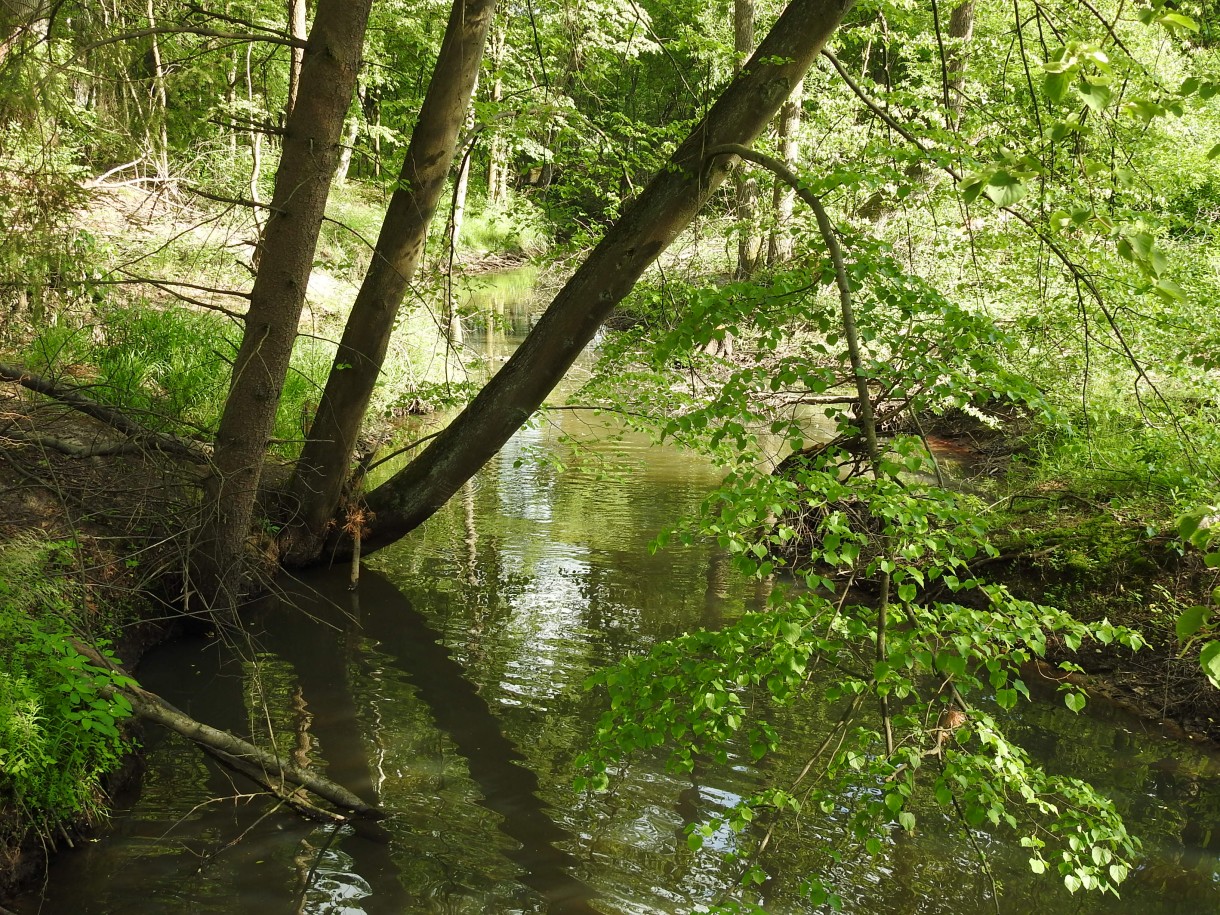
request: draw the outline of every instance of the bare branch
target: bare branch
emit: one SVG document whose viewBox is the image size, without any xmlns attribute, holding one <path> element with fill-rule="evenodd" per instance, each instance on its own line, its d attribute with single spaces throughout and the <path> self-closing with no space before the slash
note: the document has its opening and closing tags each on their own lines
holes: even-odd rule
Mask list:
<svg viewBox="0 0 1220 915">
<path fill-rule="evenodd" d="M 243 43 L 262 42 L 297 48 L 306 48 L 306 41 L 274 33 L 243 33 L 229 32 L 193 26 L 158 26 L 121 33 L 93 42 L 82 47 L 78 53 L 83 53 L 108 45 L 161 34 L 191 34 L 206 37 L 238 41 Z"/>
<path fill-rule="evenodd" d="M 78 389 L 63 385 L 14 365 L 0 363 L 0 380 L 18 384 L 30 390 L 56 400 L 130 437 L 133 441 L 141 443 L 156 450 L 200 464 L 208 463 L 210 459 L 200 446 L 180 437 L 151 431 L 137 423 L 120 411 L 101 404 L 82 394 Z"/>
</svg>

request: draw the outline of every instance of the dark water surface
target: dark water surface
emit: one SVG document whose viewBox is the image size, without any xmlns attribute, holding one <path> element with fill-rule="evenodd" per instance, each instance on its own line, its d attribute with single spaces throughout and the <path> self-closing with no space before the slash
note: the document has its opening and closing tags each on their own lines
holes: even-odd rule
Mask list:
<svg viewBox="0 0 1220 915">
<path fill-rule="evenodd" d="M 572 443 L 602 436 L 587 414 L 564 412 L 521 434 L 422 530 L 373 558 L 356 593 L 347 591 L 346 571 L 287 585 L 288 594 L 259 608 L 249 641 L 229 648 L 214 640 L 181 641 L 151 653 L 139 672 L 145 685 L 209 724 L 264 736 L 391 812 L 385 824 L 333 830 L 275 810 L 176 736 L 149 729 L 146 778 L 101 840 L 57 858 L 43 891 L 18 902 L 18 913 L 57 913 L 658 913 L 685 912 L 716 901 L 740 871 L 722 852 L 755 850 L 763 833 L 715 834 L 698 853 L 687 848 L 684 826 L 730 807 L 764 783 L 790 783 L 838 711 L 810 703 L 767 713 L 785 739 L 783 752 L 755 767 L 746 748 L 734 747 L 728 764 L 674 777 L 654 758 L 634 763 L 611 795 L 585 797 L 571 791 L 575 757 L 587 744 L 601 710 L 601 698 L 582 689 L 583 678 L 602 665 L 694 627 L 719 625 L 766 601 L 761 589 L 731 577 L 726 557 L 709 548 L 670 549 L 651 556 L 646 545 L 661 528 L 694 509 L 718 475 L 698 458 L 627 437 L 595 447 L 610 466 L 590 465 Z M 1010 726 L 1034 757 L 1054 770 L 1093 779 L 1114 797 L 1147 852 L 1118 899 L 1068 894 L 1056 878 L 1031 875 L 1026 854 L 1006 832 L 974 831 L 972 842 L 930 802 L 921 807 L 916 835 L 895 834 L 875 860 L 858 853 L 835 813 L 776 831 L 760 862 L 773 877 L 749 898 L 774 913 L 816 911 L 799 892 L 807 874 L 833 879 L 850 913 L 921 913 L 1220 913 L 1220 768 L 1217 761 L 1092 704 L 1083 717 L 1050 703 L 1024 706 Z M 975 847 L 986 849 L 1003 892 L 996 904 Z"/>
</svg>

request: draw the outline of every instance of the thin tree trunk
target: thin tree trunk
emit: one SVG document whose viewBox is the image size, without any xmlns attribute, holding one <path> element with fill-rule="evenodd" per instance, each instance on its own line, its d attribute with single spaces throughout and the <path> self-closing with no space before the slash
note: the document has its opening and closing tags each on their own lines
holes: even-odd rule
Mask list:
<svg viewBox="0 0 1220 915">
<path fill-rule="evenodd" d="M 300 83 L 300 71 L 304 55 L 304 49 L 294 45 L 290 50 L 288 91 L 285 109 L 285 122 L 296 104 Z M 287 0 L 287 14 L 290 36 L 295 39 L 305 39 L 307 35 L 307 0 Z"/>
<path fill-rule="evenodd" d="M 251 260 L 251 267 L 257 271 L 261 262 L 264 230 L 265 224 L 260 190 L 262 162 L 263 132 L 253 126 L 254 94 L 252 71 L 252 52 L 254 46 L 252 42 L 246 44 L 245 75 L 248 109 L 252 125 L 248 133 L 251 146 L 251 169 L 248 187 L 251 200 L 253 204 L 251 211 L 254 222 L 254 247 Z"/>
<path fill-rule="evenodd" d="M 748 279 L 756 271 L 761 260 L 762 242 L 758 218 L 759 186 L 756 178 L 749 174 L 742 165 L 734 174 L 736 213 L 738 237 L 738 258 L 735 276 L 739 279 Z M 739 73 L 742 64 L 755 49 L 755 0 L 734 0 L 734 51 L 736 56 L 735 71 Z"/>
<path fill-rule="evenodd" d="M 767 264 L 773 266 L 791 259 L 793 251 L 793 239 L 790 228 L 795 202 L 795 191 L 780 181 L 775 183 L 773 200 L 775 223 L 770 232 L 768 245 Z M 803 80 L 781 109 L 777 130 L 783 162 L 790 169 L 796 170 L 799 156 L 799 135 L 803 97 Z"/>
<path fill-rule="evenodd" d="M 952 43 L 947 54 L 946 67 L 948 81 L 947 88 L 951 129 L 955 130 L 959 129 L 964 103 L 964 91 L 966 76 L 966 65 L 973 34 L 974 22 L 974 0 L 966 0 L 951 11 L 948 33 Z"/>
<path fill-rule="evenodd" d="M 158 143 L 155 151 L 157 166 L 157 179 L 166 180 L 169 176 L 169 148 L 167 118 L 168 103 L 158 36 L 154 33 L 151 37 L 151 56 L 153 65 L 152 86 L 152 95 L 155 105 L 158 134 Z M 146 7 L 149 29 L 156 29 L 156 21 L 153 0 L 148 0 Z"/>
<path fill-rule="evenodd" d="M 285 531 L 284 544 L 289 562 L 311 562 L 317 555 L 340 499 L 366 409 L 381 369 L 400 304 L 423 255 L 426 234 L 452 165 L 457 138 L 470 104 L 495 6 L 495 0 L 455 0 L 435 69 L 402 168 L 397 190 L 392 196 L 371 263 L 348 320 L 310 434 L 297 465 L 290 492 L 299 510 Z"/>
<path fill-rule="evenodd" d="M 351 100 L 372 0 L 320 0 L 302 68 L 300 96 L 284 132 L 283 149 L 263 244 L 264 257 L 253 286 L 241 345 L 234 363 L 231 386 L 217 433 L 213 472 L 205 485 L 205 516 L 199 546 L 204 561 L 198 571 L 205 600 L 231 604 L 238 596 L 242 575 L 242 561 L 265 456 L 297 332 L 325 206 L 337 162 L 343 119 Z"/>
<path fill-rule="evenodd" d="M 852 4 L 852 0 L 792 0 L 744 70 L 730 84 L 706 116 L 606 235 L 553 301 L 522 345 L 458 418 L 409 465 L 368 495 L 366 502 L 377 517 L 363 544 L 366 555 L 406 534 L 435 512 L 482 466 L 535 411 L 597 331 L 604 319 L 662 252 L 684 230 L 726 176 L 730 159 L 706 160 L 706 149 L 728 143 L 749 144 L 758 136 L 791 93 Z M 331 545 L 340 546 L 337 530 Z"/>
<path fill-rule="evenodd" d="M 354 148 L 359 132 L 361 112 L 361 106 L 357 105 L 349 116 L 346 122 L 339 162 L 336 170 L 335 183 L 341 185 L 345 184 L 347 179 L 354 152 Z M 357 85 L 357 95 L 359 99 L 363 99 L 365 92 L 363 86 Z"/>
<path fill-rule="evenodd" d="M 449 262 L 446 279 L 446 331 L 449 344 L 454 347 L 462 347 L 464 340 L 463 328 L 454 293 L 454 265 L 465 214 L 471 166 L 472 147 L 468 143 L 458 165 L 447 229 Z M 475 113 L 472 105 L 463 126 L 467 137 L 471 137 L 475 123 Z M 476 72 L 475 86 L 472 90 L 472 97 L 477 93 L 478 77 Z"/>
<path fill-rule="evenodd" d="M 507 202 L 509 178 L 508 143 L 497 128 L 492 128 L 488 145 L 487 204 L 489 208 L 501 206 Z M 501 73 L 506 51 L 506 29 L 503 13 L 496 18 L 489 41 L 489 63 L 493 76 L 489 97 L 494 111 L 503 99 L 503 79 Z"/>
</svg>

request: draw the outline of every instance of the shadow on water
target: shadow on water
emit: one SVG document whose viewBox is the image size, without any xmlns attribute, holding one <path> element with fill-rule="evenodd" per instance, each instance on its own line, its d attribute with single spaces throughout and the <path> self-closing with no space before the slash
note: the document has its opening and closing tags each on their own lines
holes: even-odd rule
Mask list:
<svg viewBox="0 0 1220 915">
<path fill-rule="evenodd" d="M 288 613 L 299 614 L 302 610 L 318 618 L 314 626 L 271 625 L 272 633 L 298 633 L 290 639 L 272 638 L 268 645 L 296 667 L 306 696 L 315 717 L 314 726 L 325 745 L 345 747 L 347 751 L 328 765 L 328 774 L 370 800 L 377 800 L 366 755 L 352 751 L 362 745 L 350 689 L 344 688 L 344 655 L 357 650 L 362 638 L 375 639 L 379 650 L 393 658 L 429 711 L 434 722 L 466 761 L 468 772 L 482 796 L 478 803 L 501 817 L 498 828 L 520 845 L 504 853 L 523 870 L 518 879 L 545 898 L 549 911 L 562 915 L 596 912 L 588 903 L 596 893 L 571 874 L 576 860 L 558 845 L 575 841 L 573 836 L 558 826 L 538 796 L 539 781 L 503 730 L 487 703 L 441 640 L 441 636 L 391 582 L 375 571 L 364 570 L 358 592 L 348 591 L 344 576 L 319 576 L 308 580 L 309 589 L 293 593 Z M 334 642 L 308 631 L 329 623 L 344 626 L 343 651 L 336 651 Z M 347 617 L 335 611 L 345 607 Z"/>
</svg>

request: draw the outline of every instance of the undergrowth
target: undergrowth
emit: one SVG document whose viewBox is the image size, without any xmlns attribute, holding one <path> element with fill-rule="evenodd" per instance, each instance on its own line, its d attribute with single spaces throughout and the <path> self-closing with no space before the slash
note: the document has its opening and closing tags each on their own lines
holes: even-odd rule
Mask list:
<svg viewBox="0 0 1220 915">
<path fill-rule="evenodd" d="M 89 663 L 73 646 L 71 621 L 80 609 L 84 592 L 64 567 L 71 564 L 71 541 L 50 541 L 28 534 L 14 537 L 0 547 L 0 807 L 15 811 L 17 815 L 0 817 L 0 842 L 15 842 L 30 828 L 46 837 L 65 823 L 82 817 L 92 820 L 104 812 L 101 778 L 118 766 L 130 743 L 120 730 L 120 722 L 132 714 L 125 698 L 103 696 L 104 687 L 132 686 L 133 680 Z"/>
</svg>

